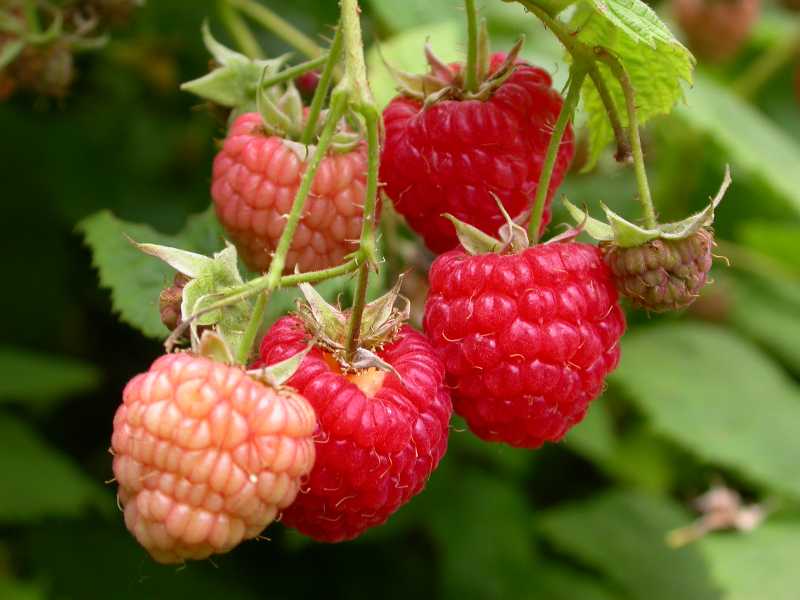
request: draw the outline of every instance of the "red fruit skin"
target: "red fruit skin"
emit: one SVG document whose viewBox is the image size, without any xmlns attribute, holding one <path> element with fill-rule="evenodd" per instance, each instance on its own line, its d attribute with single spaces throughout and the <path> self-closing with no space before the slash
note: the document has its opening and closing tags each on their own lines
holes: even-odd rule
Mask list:
<svg viewBox="0 0 800 600">
<path fill-rule="evenodd" d="M 386 134 L 381 161 L 380 177 L 386 193 L 412 229 L 421 235 L 429 248 L 437 254 L 453 248 L 459 244 L 453 225 L 440 215 L 447 212 L 493 236 L 505 222 L 493 194 L 500 199 L 511 216 L 515 217 L 529 208 L 535 195 L 545 153 L 563 102 L 562 98 L 551 86 L 551 78 L 545 71 L 520 61 L 511 75 L 487 100 L 444 100 L 425 108 L 420 101 L 399 95 L 384 110 L 383 117 Z M 564 178 L 574 153 L 573 129 L 568 125 L 560 147 L 549 190 L 542 226 L 542 232 L 550 220 L 550 204 L 554 193 Z M 492 69 L 496 69 L 505 57 L 501 53 L 492 56 Z M 455 64 L 454 73 L 461 68 Z"/>
<path fill-rule="evenodd" d="M 118 500 L 124 512 L 126 526 L 158 563 L 178 563 L 188 559 L 204 559 L 214 553 L 225 553 L 245 539 L 256 537 L 294 498 L 313 465 L 315 414 L 304 398 L 288 390 L 276 391 L 248 377 L 242 369 L 184 353 L 162 355 L 147 372 L 133 377 L 124 390 L 122 403 L 115 414 L 112 442 L 114 476 L 119 485 Z"/>
<path fill-rule="evenodd" d="M 353 539 L 368 529 L 382 524 L 398 509 L 421 491 L 446 451 L 449 421 L 452 413 L 451 399 L 444 385 L 444 368 L 427 339 L 420 333 L 404 325 L 396 339 L 378 352 L 379 356 L 394 367 L 402 380 L 393 374 L 385 374 L 382 384 L 374 394 L 367 394 L 338 371 L 334 362 L 316 347 L 306 356 L 297 372 L 288 382 L 309 400 L 317 413 L 316 460 L 312 473 L 292 506 L 284 512 L 282 522 L 319 541 L 338 542 Z M 276 322 L 261 342 L 259 366 L 278 362 L 304 349 L 309 337 L 298 317 L 284 317 Z"/>
<path fill-rule="evenodd" d="M 306 166 L 282 138 L 267 135 L 263 130 L 261 116 L 257 113 L 246 113 L 235 120 L 221 149 L 214 161 L 211 192 L 217 216 L 248 267 L 257 272 L 266 271 L 284 227 Z M 285 272 L 293 272 L 297 265 L 302 272 L 327 268 L 341 263 L 345 255 L 355 250 L 360 235 L 366 179 L 366 145 L 361 143 L 352 151 L 345 153 L 330 152 L 321 162 L 286 261 Z"/>
<path fill-rule="evenodd" d="M 589 402 L 602 393 L 605 377 L 619 364 L 619 340 L 625 329 L 625 320 L 609 270 L 596 246 L 573 243 L 556 243 L 534 246 L 517 255 L 469 255 L 459 248 L 436 258 L 429 273 L 430 287 L 423 321 L 425 330 L 443 360 L 456 412 L 465 418 L 471 430 L 483 440 L 504 442 L 514 447 L 537 448 L 547 441 L 557 441 L 585 415 Z"/>
</svg>

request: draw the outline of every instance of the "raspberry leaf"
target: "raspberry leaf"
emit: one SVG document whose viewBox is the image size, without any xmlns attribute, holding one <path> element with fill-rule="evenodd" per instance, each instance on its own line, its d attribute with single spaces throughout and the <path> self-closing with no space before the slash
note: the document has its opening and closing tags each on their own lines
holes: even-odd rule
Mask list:
<svg viewBox="0 0 800 600">
<path fill-rule="evenodd" d="M 640 125 L 656 116 L 669 113 L 677 102 L 684 97 L 683 83 L 691 84 L 695 58 L 672 34 L 666 26 L 648 6 L 639 0 L 584 0 L 572 17 L 570 25 L 577 39 L 591 47 L 603 47 L 619 59 L 630 77 L 636 93 L 637 114 Z M 589 170 L 594 166 L 603 149 L 614 139 L 606 110 L 591 79 L 587 78 L 582 91 L 582 98 L 590 133 L 587 163 L 583 170 Z M 627 125 L 624 96 L 620 84 L 605 64 L 598 63 L 599 72 L 610 92 L 623 125 Z"/>
</svg>

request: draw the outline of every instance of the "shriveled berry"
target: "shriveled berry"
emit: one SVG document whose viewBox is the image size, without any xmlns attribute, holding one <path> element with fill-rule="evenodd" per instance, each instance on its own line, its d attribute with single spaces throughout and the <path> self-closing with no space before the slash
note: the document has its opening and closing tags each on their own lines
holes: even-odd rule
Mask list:
<svg viewBox="0 0 800 600">
<path fill-rule="evenodd" d="M 620 293 L 631 300 L 635 307 L 655 312 L 675 311 L 685 308 L 695 300 L 706 283 L 712 262 L 713 235 L 708 229 L 701 229 L 687 238 L 678 240 L 656 239 L 636 247 L 622 248 L 613 244 L 603 244 L 605 259 L 613 274 L 615 283 Z"/>
<path fill-rule="evenodd" d="M 307 398 L 317 412 L 318 427 L 315 435 L 317 458 L 311 475 L 294 504 L 284 514 L 282 522 L 319 541 L 338 542 L 355 538 L 369 528 L 382 524 L 399 508 L 421 491 L 446 450 L 449 419 L 452 411 L 450 396 L 444 385 L 444 369 L 427 339 L 405 325 L 396 338 L 376 352 L 397 374 L 369 369 L 350 374 L 342 373 L 331 355 L 316 346 L 305 358 L 297 372 L 288 382 Z M 259 366 L 273 364 L 305 349 L 309 336 L 298 317 L 285 317 L 277 321 L 261 342 Z"/>
<path fill-rule="evenodd" d="M 255 271 L 263 271 L 267 269 L 283 229 L 306 165 L 284 139 L 264 133 L 259 113 L 245 113 L 234 122 L 224 143 L 214 162 L 211 191 L 217 216 L 249 268 Z M 301 271 L 319 270 L 339 264 L 347 254 L 356 249 L 361 227 L 366 179 L 366 146 L 362 142 L 354 150 L 344 153 L 330 152 L 322 161 L 314 180 L 309 198 L 286 259 L 285 271 L 290 272 L 297 266 Z"/>
<path fill-rule="evenodd" d="M 676 19 L 686 35 L 689 47 L 699 58 L 712 62 L 721 62 L 733 58 L 747 38 L 758 17 L 761 4 L 761 0 L 673 0 L 673 6 Z"/>
<path fill-rule="evenodd" d="M 160 317 L 163 324 L 171 331 L 177 328 L 181 322 L 181 309 L 183 289 L 190 280 L 187 276 L 181 273 L 176 273 L 174 280 L 172 285 L 162 290 L 159 297 L 159 303 Z"/>
<path fill-rule="evenodd" d="M 256 537 L 278 514 L 293 502 L 303 479 L 313 467 L 315 415 L 305 398 L 288 390 L 274 390 L 248 377 L 242 369 L 186 353 L 162 355 L 147 372 L 134 377 L 124 389 L 123 402 L 115 414 L 112 441 L 114 475 L 119 485 L 118 499 L 124 511 L 126 526 L 157 562 L 177 563 L 187 559 L 203 559 L 214 553 L 226 553 L 245 539 Z"/>
<path fill-rule="evenodd" d="M 531 247 L 518 254 L 489 254 L 472 256 L 459 249 L 440 255 L 429 272 L 430 290 L 425 308 L 424 329 L 444 362 L 456 412 L 465 418 L 471 430 L 484 440 L 504 442 L 517 447 L 535 448 L 547 441 L 557 441 L 584 416 L 590 402 L 602 392 L 606 376 L 618 365 L 620 340 L 626 326 L 609 270 L 596 246 L 574 243 L 554 243 Z"/>
<path fill-rule="evenodd" d="M 413 230 L 420 234 L 429 248 L 438 254 L 459 245 L 452 224 L 440 216 L 447 212 L 493 236 L 505 222 L 494 197 L 499 199 L 512 217 L 516 217 L 529 208 L 535 195 L 546 149 L 563 102 L 558 92 L 551 87 L 551 77 L 543 70 L 520 61 L 506 81 L 486 100 L 442 100 L 426 106 L 419 100 L 403 96 L 396 97 L 383 112 L 386 135 L 381 161 L 381 180 L 385 185 L 384 190 Z M 550 203 L 553 195 L 565 176 L 574 152 L 572 126 L 565 133 L 554 168 L 542 224 L 542 231 L 550 220 Z M 506 56 L 498 53 L 492 57 L 491 71 L 497 69 Z M 461 69 L 461 65 L 452 65 L 454 74 Z"/>
</svg>

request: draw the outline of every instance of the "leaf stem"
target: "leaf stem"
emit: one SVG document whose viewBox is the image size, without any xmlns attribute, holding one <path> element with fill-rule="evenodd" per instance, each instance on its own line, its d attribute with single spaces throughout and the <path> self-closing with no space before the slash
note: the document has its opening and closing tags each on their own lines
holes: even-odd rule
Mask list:
<svg viewBox="0 0 800 600">
<path fill-rule="evenodd" d="M 536 194 L 531 210 L 531 216 L 528 228 L 528 236 L 532 243 L 538 242 L 541 222 L 553 172 L 564 133 L 577 107 L 580 97 L 580 92 L 588 70 L 586 65 L 581 62 L 574 62 L 570 70 L 570 80 L 567 94 L 556 122 L 547 148 L 542 169 L 537 186 Z"/>
<path fill-rule="evenodd" d="M 608 65 L 620 84 L 625 98 L 628 121 L 628 131 L 634 168 L 636 176 L 638 191 L 638 198 L 642 208 L 645 226 L 652 229 L 658 225 L 649 186 L 642 148 L 637 115 L 634 88 L 624 67 L 616 57 L 604 49 L 600 48 L 595 53 Z"/>
<path fill-rule="evenodd" d="M 322 48 L 309 37 L 269 9 L 253 0 L 225 0 L 232 6 L 237 8 L 290 45 L 310 58 L 315 58 L 324 52 Z"/>
<path fill-rule="evenodd" d="M 266 277 L 266 284 L 255 305 L 236 355 L 237 362 L 245 365 L 262 323 L 268 298 L 272 291 L 280 286 L 286 258 L 299 222 L 317 170 L 329 147 L 339 120 L 343 116 L 347 102 L 347 95 L 335 92 L 332 98 L 330 112 L 314 153 L 308 163 L 280 238 Z"/>
<path fill-rule="evenodd" d="M 252 59 L 264 59 L 264 53 L 255 37 L 240 14 L 236 12 L 226 0 L 219 0 L 217 6 L 219 16 L 223 24 L 244 54 Z"/>
<path fill-rule="evenodd" d="M 475 0 L 464 0 L 467 18 L 468 43 L 464 85 L 466 92 L 476 92 L 478 88 L 478 24 Z"/>
<path fill-rule="evenodd" d="M 605 108 L 617 145 L 617 149 L 614 157 L 617 162 L 630 162 L 631 158 L 631 149 L 618 113 L 617 108 L 608 88 L 599 71 L 597 64 L 593 63 L 589 71 L 589 75 Z"/>
<path fill-rule="evenodd" d="M 328 57 L 322 72 L 316 89 L 310 105 L 306 123 L 300 138 L 299 142 L 305 145 L 310 144 L 316 131 L 318 119 L 329 90 L 336 64 L 341 54 L 342 42 L 341 24 L 337 28 L 328 53 Z"/>
</svg>

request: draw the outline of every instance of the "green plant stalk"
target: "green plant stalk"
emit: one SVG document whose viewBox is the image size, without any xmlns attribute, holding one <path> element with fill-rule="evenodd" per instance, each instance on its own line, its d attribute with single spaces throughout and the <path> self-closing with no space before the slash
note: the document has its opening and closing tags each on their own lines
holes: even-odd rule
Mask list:
<svg viewBox="0 0 800 600">
<path fill-rule="evenodd" d="M 368 153 L 367 186 L 365 192 L 365 200 L 360 241 L 360 249 L 364 259 L 359 269 L 359 275 L 353 305 L 348 323 L 348 330 L 345 348 L 345 356 L 348 361 L 358 347 L 359 339 L 368 283 L 369 268 L 377 264 L 377 255 L 375 233 L 375 227 L 377 196 L 377 184 L 379 164 L 379 130 L 377 118 L 370 118 L 365 116 L 367 133 Z"/>
<path fill-rule="evenodd" d="M 41 26 L 38 15 L 37 8 L 37 4 L 36 0 L 25 0 L 23 7 L 25 17 L 29 33 L 36 35 L 41 34 Z"/>
<path fill-rule="evenodd" d="M 219 17 L 239 47 L 245 55 L 252 59 L 263 59 L 265 56 L 262 49 L 240 14 L 236 12 L 226 0 L 219 0 L 217 5 Z"/>
<path fill-rule="evenodd" d="M 310 38 L 269 9 L 253 0 L 225 0 L 231 5 L 247 15 L 267 29 L 310 58 L 315 58 L 323 53 L 323 49 Z"/>
<path fill-rule="evenodd" d="M 246 363 L 262 323 L 269 295 L 272 291 L 280 286 L 286 258 L 300 220 L 318 168 L 330 145 L 339 120 L 343 116 L 347 102 L 346 94 L 334 93 L 328 118 L 321 134 L 315 151 L 307 166 L 294 200 L 285 226 L 270 264 L 265 283 L 265 288 L 258 298 L 236 354 L 236 359 L 239 364 Z"/>
<path fill-rule="evenodd" d="M 366 112 L 378 112 L 368 84 L 360 23 L 360 11 L 357 0 L 340 0 L 341 12 L 341 21 L 345 66 L 345 73 L 344 77 L 337 86 L 350 92 L 351 101 L 354 101 L 356 110 L 361 113 L 367 118 Z"/>
<path fill-rule="evenodd" d="M 592 63 L 589 71 L 589 75 L 605 108 L 617 145 L 617 149 L 615 155 L 615 160 L 619 162 L 629 162 L 631 158 L 631 149 L 622 124 L 614 101 L 602 76 L 596 63 Z"/>
<path fill-rule="evenodd" d="M 475 0 L 464 0 L 467 18 L 468 43 L 464 85 L 467 92 L 476 92 L 478 88 L 478 21 Z"/>
<path fill-rule="evenodd" d="M 277 84 L 292 80 L 301 75 L 318 68 L 328 62 L 328 54 L 323 54 L 316 58 L 288 68 L 273 76 L 265 79 L 260 83 L 261 88 L 267 88 Z"/>
<path fill-rule="evenodd" d="M 588 71 L 587 66 L 579 62 L 574 62 L 570 70 L 570 81 L 567 94 L 556 122 L 547 148 L 542 169 L 537 186 L 536 194 L 531 210 L 531 216 L 528 228 L 529 239 L 535 244 L 539 239 L 539 231 L 546 201 L 553 172 L 564 133 L 577 107 L 580 97 L 580 91 Z"/>
<path fill-rule="evenodd" d="M 300 138 L 300 143 L 307 145 L 311 143 L 316 129 L 316 125 L 330 87 L 333 77 L 335 67 L 341 53 L 342 45 L 342 41 L 341 24 L 337 28 L 328 53 L 328 60 L 323 69 L 308 112 L 306 124 Z"/>
<path fill-rule="evenodd" d="M 607 51 L 601 49 L 598 54 L 602 60 L 608 64 L 612 72 L 621 85 L 626 102 L 626 108 L 628 119 L 628 131 L 638 190 L 638 198 L 641 205 L 646 228 L 655 228 L 658 224 L 648 182 L 641 142 L 636 108 L 634 88 L 624 67 L 618 59 Z"/>
</svg>

